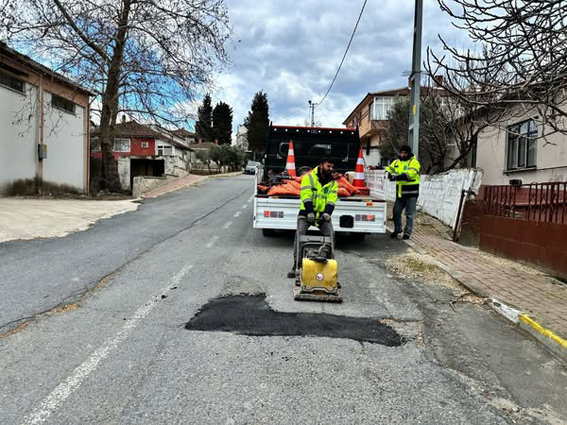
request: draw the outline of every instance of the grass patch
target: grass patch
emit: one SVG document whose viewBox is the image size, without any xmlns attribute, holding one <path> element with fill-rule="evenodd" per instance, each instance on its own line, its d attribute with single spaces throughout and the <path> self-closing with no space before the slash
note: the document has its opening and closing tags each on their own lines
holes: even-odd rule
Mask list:
<svg viewBox="0 0 567 425">
<path fill-rule="evenodd" d="M 72 196 L 80 195 L 81 191 L 72 185 L 66 184 L 61 184 L 42 180 L 36 177 L 32 179 L 20 179 L 16 180 L 7 186 L 6 192 L 8 196 Z"/>
</svg>

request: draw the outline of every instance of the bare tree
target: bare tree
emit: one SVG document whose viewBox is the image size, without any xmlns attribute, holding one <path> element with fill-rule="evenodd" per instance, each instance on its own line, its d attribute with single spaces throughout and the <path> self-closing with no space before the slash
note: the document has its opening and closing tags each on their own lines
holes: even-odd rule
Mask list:
<svg viewBox="0 0 567 425">
<path fill-rule="evenodd" d="M 473 42 L 478 43 L 479 51 L 464 50 L 450 45 L 440 36 L 443 48 L 449 54 L 441 55 L 428 49 L 427 70 L 432 76 L 442 70 L 446 76 L 443 87 L 461 100 L 478 108 L 494 109 L 495 104 L 514 113 L 527 115 L 541 124 L 542 131 L 539 135 L 545 137 L 557 131 L 567 135 L 567 108 L 563 107 L 567 99 L 567 0 L 456 0 L 448 1 L 438 0 L 441 9 L 451 16 L 456 27 L 466 30 Z M 453 82 L 461 79 L 467 82 L 467 88 Z"/>
<path fill-rule="evenodd" d="M 100 109 L 100 137 L 103 165 L 101 185 L 113 191 L 120 188 L 116 164 L 112 152 L 116 120 L 119 113 L 123 112 L 139 120 L 164 124 L 184 122 L 191 116 L 185 105 L 192 101 L 198 88 L 211 82 L 212 73 L 227 62 L 225 47 L 229 34 L 228 13 L 223 0 L 32 0 L 24 1 L 0 0 L 0 37 L 38 57 L 47 65 L 80 83 L 96 94 Z"/>
</svg>

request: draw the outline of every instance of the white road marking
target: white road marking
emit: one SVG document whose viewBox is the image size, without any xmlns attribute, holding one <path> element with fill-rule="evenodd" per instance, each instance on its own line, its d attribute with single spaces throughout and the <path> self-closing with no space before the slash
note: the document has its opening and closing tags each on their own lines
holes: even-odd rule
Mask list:
<svg viewBox="0 0 567 425">
<path fill-rule="evenodd" d="M 218 235 L 216 236 L 215 236 L 204 246 L 207 248 L 211 248 L 219 237 Z"/>
<path fill-rule="evenodd" d="M 241 215 L 241 211 L 237 211 L 234 215 L 234 217 L 239 217 Z"/>
<path fill-rule="evenodd" d="M 248 207 L 248 204 L 245 204 L 241 207 L 244 209 Z"/>
<path fill-rule="evenodd" d="M 223 227 L 224 229 L 228 229 L 232 224 L 234 222 L 230 221 L 226 223 Z"/>
<path fill-rule="evenodd" d="M 252 195 L 247 202 L 249 203 L 252 202 L 253 198 L 254 200 L 254 195 Z"/>
<path fill-rule="evenodd" d="M 181 280 L 191 269 L 194 265 L 187 265 L 176 274 L 171 280 L 166 287 L 162 288 L 158 294 L 154 296 L 147 302 L 136 310 L 134 314 L 116 335 L 108 340 L 100 347 L 84 362 L 75 369 L 72 375 L 58 385 L 28 417 L 24 420 L 24 424 L 39 424 L 45 422 L 56 409 L 63 402 L 78 389 L 81 385 L 98 367 L 131 333 L 144 318 L 158 305 L 158 301 L 174 287 L 179 284 Z"/>
</svg>

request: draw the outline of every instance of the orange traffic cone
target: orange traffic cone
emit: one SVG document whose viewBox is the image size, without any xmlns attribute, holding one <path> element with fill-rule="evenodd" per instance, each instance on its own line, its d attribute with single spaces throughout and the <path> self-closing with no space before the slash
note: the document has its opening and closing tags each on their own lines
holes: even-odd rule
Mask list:
<svg viewBox="0 0 567 425">
<path fill-rule="evenodd" d="M 355 174 L 353 182 L 353 186 L 357 187 L 358 188 L 365 188 L 364 171 L 363 151 L 361 148 L 359 154 L 355 170 Z"/>
<path fill-rule="evenodd" d="M 293 146 L 293 142 L 290 140 L 287 159 L 286 168 L 287 173 L 292 177 L 296 177 L 295 162 L 294 151 Z"/>
</svg>

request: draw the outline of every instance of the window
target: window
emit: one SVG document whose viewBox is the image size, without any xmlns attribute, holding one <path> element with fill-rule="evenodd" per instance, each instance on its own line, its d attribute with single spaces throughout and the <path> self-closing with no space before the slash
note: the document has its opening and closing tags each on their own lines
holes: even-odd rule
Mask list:
<svg viewBox="0 0 567 425">
<path fill-rule="evenodd" d="M 76 106 L 73 102 L 61 97 L 54 94 L 52 94 L 52 98 L 51 103 L 53 107 L 64 111 L 73 114 L 75 114 L 75 106 Z"/>
<path fill-rule="evenodd" d="M 99 138 L 91 138 L 90 144 L 90 148 L 92 152 L 94 152 L 101 151 L 101 147 Z"/>
<path fill-rule="evenodd" d="M 394 103 L 394 98 L 390 97 L 375 97 L 372 105 L 371 112 L 371 120 L 387 120 L 387 114 L 392 107 Z"/>
<path fill-rule="evenodd" d="M 116 139 L 114 140 L 114 144 L 113 151 L 116 152 L 130 152 L 130 140 L 128 139 Z"/>
<path fill-rule="evenodd" d="M 172 148 L 171 146 L 159 145 L 157 147 L 157 155 L 160 156 L 171 156 L 173 155 Z"/>
<path fill-rule="evenodd" d="M 21 80 L 6 74 L 2 73 L 0 73 L 0 85 L 2 85 L 9 88 L 17 91 L 21 93 L 24 93 L 25 85 L 25 83 Z"/>
<path fill-rule="evenodd" d="M 507 170 L 512 170 L 525 168 L 536 167 L 537 147 L 537 126 L 535 120 L 529 120 L 509 127 L 507 154 Z"/>
<path fill-rule="evenodd" d="M 146 149 L 149 148 L 149 142 L 141 142 L 141 147 L 142 149 Z"/>
</svg>

